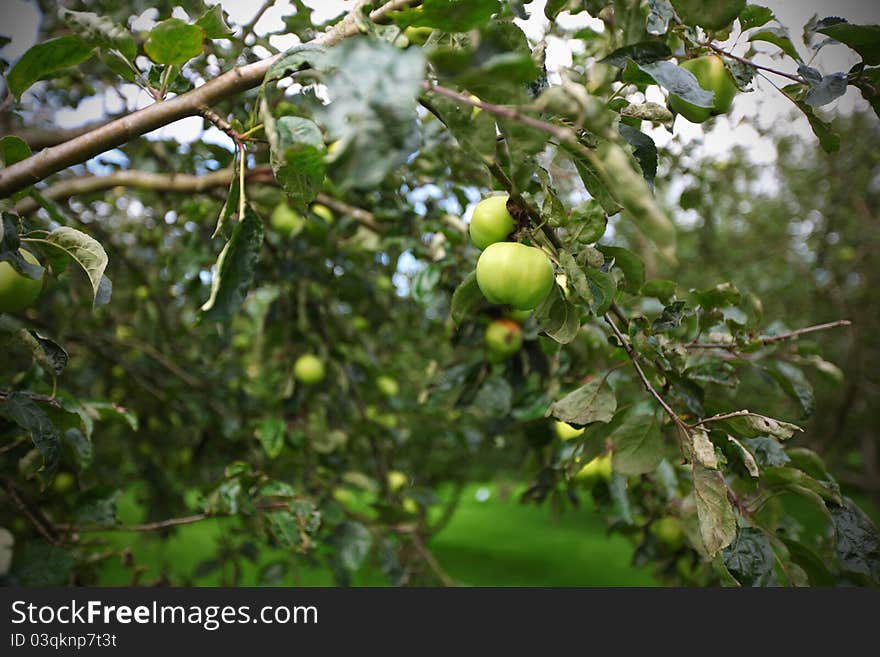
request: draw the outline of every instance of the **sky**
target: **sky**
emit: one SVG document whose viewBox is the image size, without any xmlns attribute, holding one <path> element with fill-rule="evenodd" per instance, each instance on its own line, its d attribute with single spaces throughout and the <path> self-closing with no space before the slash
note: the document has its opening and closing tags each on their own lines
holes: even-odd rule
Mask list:
<svg viewBox="0 0 880 657">
<path fill-rule="evenodd" d="M 713 121 L 708 131 L 704 125 L 691 124 L 679 116 L 671 132 L 663 127 L 651 128 L 650 133 L 660 147 L 669 144 L 675 138 L 695 154 L 723 158 L 735 143 L 743 145 L 756 163 L 770 163 L 775 156 L 771 138 L 760 136 L 753 126 L 755 119 L 762 128 L 772 127 L 813 139 L 809 126 L 803 117 L 793 119 L 792 105 L 764 80 L 758 78 L 756 92 L 737 95 L 731 114 Z M 869 0 L 761 0 L 792 32 L 793 40 L 803 54 L 807 55 L 799 37 L 802 25 L 813 15 L 839 15 L 854 23 L 880 23 L 880 2 Z M 121 85 L 120 92 L 84 100 L 78 107 L 61 109 L 52 119 L 61 127 L 74 127 L 101 118 L 104 114 L 145 107 L 153 100 L 135 85 Z M 3 9 L 5 26 L 14 26 L 11 43 L 1 53 L 13 61 L 36 41 L 40 15 L 34 5 L 26 0 L 0 0 Z M 149 136 L 162 139 L 175 138 L 182 142 L 191 142 L 199 138 L 232 147 L 227 137 L 212 127 L 202 134 L 203 121 L 194 116 L 158 130 Z M 858 56 L 843 45 L 825 47 L 811 64 L 826 73 L 846 71 L 858 61 Z M 571 42 L 551 37 L 547 50 L 547 61 L 552 80 L 558 71 L 571 63 Z M 528 21 L 518 21 L 533 43 L 543 38 L 547 23 L 543 10 L 545 0 L 535 0 L 526 7 L 531 15 Z M 244 24 L 252 19 L 260 3 L 253 0 L 219 0 L 234 24 Z M 282 17 L 294 11 L 288 0 L 279 0 L 257 23 L 256 32 L 276 31 L 283 27 Z M 335 16 L 352 6 L 352 0 L 304 0 L 314 11 L 313 17 L 319 21 Z M 822 109 L 832 115 L 836 112 L 848 112 L 865 104 L 857 90 L 850 88 L 846 95 Z M 583 13 L 573 16 L 563 13 L 559 20 L 562 25 L 573 30 L 587 25 L 601 30 L 601 22 Z M 792 72 L 796 69 L 792 61 L 762 54 L 754 58 L 756 62 Z M 131 22 L 134 29 L 148 29 L 159 19 L 156 10 L 149 9 Z M 284 50 L 297 42 L 296 37 L 278 36 L 272 38 L 272 45 Z M 647 91 L 647 100 L 663 101 L 662 93 L 657 87 Z M 758 48 L 767 53 L 779 52 L 774 46 L 759 43 Z M 742 54 L 749 44 L 739 43 L 733 47 L 733 53 Z M 771 74 L 777 83 L 787 82 Z M 178 9 L 175 13 L 182 18 L 187 17 Z M 208 5 L 217 4 L 217 0 L 207 0 Z"/>
</svg>

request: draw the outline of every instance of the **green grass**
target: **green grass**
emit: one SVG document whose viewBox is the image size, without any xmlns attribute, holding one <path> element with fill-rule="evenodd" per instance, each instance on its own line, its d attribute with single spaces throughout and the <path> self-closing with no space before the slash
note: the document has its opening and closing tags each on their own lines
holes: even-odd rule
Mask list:
<svg viewBox="0 0 880 657">
<path fill-rule="evenodd" d="M 475 496 L 480 486 L 472 485 L 466 489 L 453 519 L 432 541 L 431 547 L 442 568 L 458 583 L 476 586 L 649 586 L 657 584 L 648 569 L 636 569 L 630 564 L 634 547 L 620 535 L 607 536 L 602 520 L 589 508 L 566 512 L 555 522 L 551 520 L 547 507 L 521 506 L 514 495 L 501 500 L 496 486 L 489 484 L 490 498 L 480 503 Z M 198 564 L 214 556 L 218 543 L 239 527 L 236 519 L 214 519 L 179 527 L 166 541 L 154 534 L 103 533 L 98 536 L 116 548 L 131 546 L 135 564 L 146 567 L 140 582 L 153 582 L 164 574 L 173 584 L 217 585 L 222 582 L 221 570 L 190 580 Z M 325 566 L 303 566 L 284 580 L 285 585 L 333 586 L 332 574 Z M 246 585 L 257 584 L 261 566 L 276 561 L 289 560 L 289 554 L 281 550 L 262 550 L 259 564 L 243 563 L 240 582 Z M 100 583 L 106 585 L 124 585 L 131 582 L 132 571 L 116 559 L 108 559 L 101 566 Z M 134 495 L 129 492 L 120 503 L 120 517 L 127 523 L 139 522 L 144 515 Z M 386 581 L 377 568 L 366 566 L 354 575 L 354 585 L 385 585 Z"/>
</svg>

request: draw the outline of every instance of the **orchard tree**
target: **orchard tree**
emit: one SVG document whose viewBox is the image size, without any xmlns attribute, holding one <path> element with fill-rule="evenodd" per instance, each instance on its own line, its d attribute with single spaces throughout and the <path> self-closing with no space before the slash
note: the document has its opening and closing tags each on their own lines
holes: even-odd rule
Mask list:
<svg viewBox="0 0 880 657">
<path fill-rule="evenodd" d="M 140 581 L 130 552 L 107 547 L 95 532 L 172 532 L 179 525 L 232 515 L 235 528 L 199 568 L 205 573 L 232 563 L 231 583 L 240 583 L 240 564 L 272 552 L 260 582 L 276 582 L 303 560 L 324 560 L 342 584 L 368 559 L 394 584 L 453 583 L 430 551 L 430 540 L 450 519 L 465 483 L 504 474 L 526 476 L 523 500 L 561 512 L 589 494 L 611 528 L 632 538 L 638 559 L 669 584 L 793 585 L 876 584 L 880 578 L 880 539 L 870 519 L 844 493 L 818 453 L 799 445 L 803 422 L 817 410 L 798 340 L 821 330 L 847 331 L 848 317 L 774 332 L 755 290 L 739 289 L 709 267 L 691 266 L 655 185 L 684 175 L 651 139 L 652 125 L 712 121 L 760 76 L 787 82 L 776 90 L 806 116 L 823 150 L 846 149 L 820 109 L 854 86 L 878 112 L 878 27 L 818 16 L 802 29 L 810 53 L 833 41 L 850 46 L 863 60 L 849 71 L 819 71 L 768 9 L 739 0 L 549 0 L 544 5 L 514 0 L 356 1 L 348 12 L 322 24 L 297 0 L 282 33 L 297 45 L 278 53 L 276 35 L 254 32 L 268 2 L 247 25 L 231 27 L 219 5 L 159 2 L 152 23 L 141 6 L 94 0 L 59 9 L 45 2 L 40 42 L 6 67 L 0 238 L 0 470 L 5 577 L 22 584 L 94 583 L 102 560 L 121 557 Z M 51 125 L 53 113 L 86 100 L 139 90 L 152 102 L 71 131 Z M 544 43 L 530 43 L 517 20 L 543 10 L 549 35 L 579 44 L 571 68 L 547 72 Z M 200 117 L 215 137 L 185 145 L 146 134 L 188 117 Z M 119 493 L 135 488 L 150 516 L 141 524 L 119 524 Z M 756 42 L 797 63 L 795 74 L 752 61 Z M 587 12 L 596 27 L 567 32 L 556 18 Z M 691 209 L 711 213 L 716 184 L 698 187 Z M 667 104 L 646 101 L 647 89 L 661 89 Z M 460 216 L 477 200 L 470 229 Z M 659 273 L 682 271 L 682 284 Z"/>
</svg>

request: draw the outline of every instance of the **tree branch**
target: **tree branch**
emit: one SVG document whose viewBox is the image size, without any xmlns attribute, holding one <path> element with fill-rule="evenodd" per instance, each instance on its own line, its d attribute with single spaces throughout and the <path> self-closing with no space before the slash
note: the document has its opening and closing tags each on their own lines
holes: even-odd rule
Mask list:
<svg viewBox="0 0 880 657">
<path fill-rule="evenodd" d="M 849 320 L 838 320 L 836 321 L 805 327 L 777 335 L 767 336 L 761 336 L 754 339 L 764 345 L 768 345 L 773 343 L 797 338 L 805 334 L 840 327 L 849 326 L 853 323 Z M 732 343 L 724 343 L 720 342 L 710 343 L 703 343 L 694 342 L 682 345 L 686 348 L 691 349 L 722 349 L 733 350 L 737 349 L 739 345 Z"/>
<path fill-rule="evenodd" d="M 805 84 L 807 82 L 800 76 L 759 64 L 745 58 L 733 54 L 724 50 L 715 44 L 707 42 L 700 45 L 702 45 L 709 48 L 719 54 L 728 57 L 752 68 L 765 71 L 783 77 L 787 78 L 799 83 Z"/>
<path fill-rule="evenodd" d="M 682 420 L 667 403 L 651 383 L 640 364 L 639 357 L 627 340 L 620 331 L 609 314 L 607 312 L 603 317 L 605 321 L 611 328 L 613 333 L 621 343 L 632 363 L 647 392 L 653 397 L 681 431 L 687 436 L 691 436 L 692 428 Z"/>
<path fill-rule="evenodd" d="M 199 193 L 215 188 L 228 186 L 234 174 L 233 169 L 224 169 L 203 175 L 183 174 L 164 174 L 133 170 L 121 170 L 105 176 L 88 176 L 73 178 L 56 183 L 42 190 L 43 197 L 53 201 L 61 201 L 74 196 L 83 195 L 119 187 L 128 187 L 146 190 L 186 193 Z M 369 229 L 380 232 L 384 229 L 371 212 L 351 205 L 320 192 L 316 201 L 352 218 Z M 246 171 L 246 180 L 256 183 L 278 185 L 270 168 L 266 165 L 252 168 Z M 26 215 L 34 212 L 40 207 L 32 197 L 25 197 L 14 207 L 19 214 Z"/>
<path fill-rule="evenodd" d="M 275 55 L 251 64 L 233 69 L 195 89 L 169 100 L 157 103 L 108 123 L 64 143 L 51 147 L 0 171 L 0 198 L 4 198 L 70 166 L 81 163 L 104 152 L 120 146 L 133 139 L 178 120 L 199 114 L 200 108 L 213 106 L 225 99 L 260 85 L 267 71 L 280 55 Z M 346 38 L 359 33 L 357 15 L 369 0 L 358 0 L 350 12 L 341 21 L 313 39 L 310 43 L 331 46 Z M 407 0 L 391 0 L 370 13 L 370 20 L 378 20 L 391 11 L 410 4 Z"/>
</svg>

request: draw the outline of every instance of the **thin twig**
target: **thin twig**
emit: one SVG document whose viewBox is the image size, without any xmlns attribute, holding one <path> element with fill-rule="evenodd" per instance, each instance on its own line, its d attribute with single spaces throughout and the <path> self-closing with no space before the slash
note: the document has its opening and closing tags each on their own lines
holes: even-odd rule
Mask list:
<svg viewBox="0 0 880 657">
<path fill-rule="evenodd" d="M 789 73 L 763 65 L 754 62 L 745 58 L 733 54 L 724 50 L 718 46 L 712 43 L 702 43 L 702 45 L 711 49 L 721 55 L 728 57 L 753 68 L 775 74 L 792 80 L 799 83 L 805 84 L 806 80 L 798 75 Z"/>
<path fill-rule="evenodd" d="M 639 356 L 632 347 L 616 325 L 610 315 L 607 312 L 603 317 L 606 323 L 611 327 L 612 331 L 620 342 L 628 355 L 638 375 L 646 389 L 673 421 L 679 429 L 683 431 L 685 435 L 690 436 L 692 432 L 691 428 L 679 417 L 658 392 L 651 383 L 640 364 Z"/>
<path fill-rule="evenodd" d="M 449 587 L 458 586 L 452 578 L 448 576 L 442 568 L 434 555 L 418 534 L 414 533 L 412 536 L 412 541 L 415 548 L 422 557 L 425 562 L 434 574 L 441 582 L 444 586 Z"/>
<path fill-rule="evenodd" d="M 716 415 L 708 418 L 702 419 L 692 425 L 692 429 L 711 422 L 721 421 L 738 417 L 745 417 L 747 416 L 762 417 L 758 414 L 756 414 L 744 409 L 738 411 Z"/>
<path fill-rule="evenodd" d="M 767 336 L 761 336 L 753 340 L 765 345 L 768 345 L 773 343 L 797 338 L 805 334 L 840 327 L 850 326 L 853 323 L 849 320 L 839 320 L 831 322 L 809 326 L 798 329 L 777 335 Z M 682 345 L 686 348 L 691 349 L 723 349 L 734 350 L 738 348 L 738 344 L 722 342 L 698 343 L 695 342 Z"/>
</svg>

